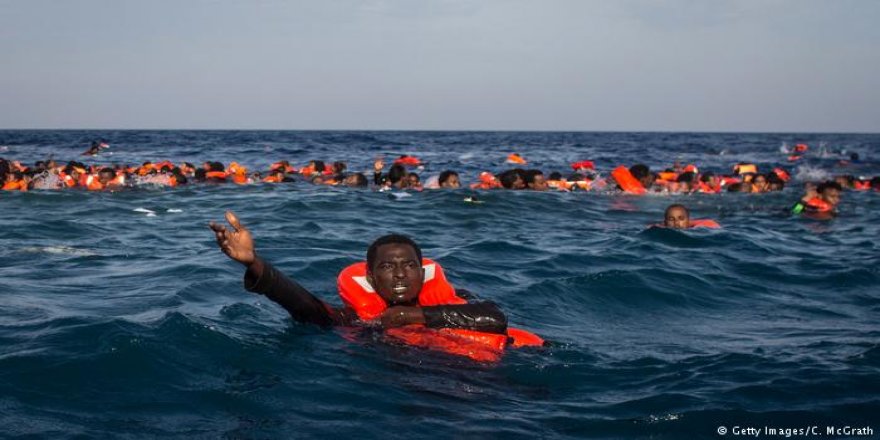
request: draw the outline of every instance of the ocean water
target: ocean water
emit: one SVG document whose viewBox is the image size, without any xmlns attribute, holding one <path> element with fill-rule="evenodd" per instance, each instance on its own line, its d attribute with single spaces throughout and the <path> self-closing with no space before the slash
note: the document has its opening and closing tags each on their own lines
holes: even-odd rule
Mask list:
<svg viewBox="0 0 880 440">
<path fill-rule="evenodd" d="M 482 205 L 462 202 L 471 191 L 426 191 L 403 197 L 383 192 L 328 188 L 299 184 L 144 188 L 124 192 L 42 191 L 0 194 L 0 407 L 0 437 L 9 438 L 627 438 L 722 438 L 717 430 L 747 427 L 788 429 L 871 426 L 877 439 L 880 416 L 880 193 L 845 192 L 837 219 L 825 222 L 786 216 L 782 211 L 801 196 L 797 184 L 780 193 L 636 197 L 598 193 L 481 192 Z M 727 171 L 737 160 L 784 166 L 800 178 L 840 173 L 880 175 L 880 134 L 820 134 L 168 131 L 0 131 L 0 156 L 30 162 L 45 158 L 76 159 L 92 140 L 104 137 L 112 147 L 87 163 L 235 160 L 258 170 L 281 158 L 300 165 L 311 159 L 346 160 L 351 170 L 367 170 L 377 155 L 416 154 L 427 163 L 423 179 L 447 168 L 459 170 L 467 183 L 481 170 L 502 171 L 506 154 L 516 150 L 544 171 L 563 170 L 574 160 L 592 159 L 605 173 L 616 165 L 643 162 L 660 169 L 678 159 L 706 170 Z M 334 277 L 347 264 L 363 259 L 369 241 L 392 230 L 414 236 L 427 256 L 441 262 L 451 282 L 499 304 L 515 326 L 532 330 L 552 342 L 546 349 L 510 350 L 500 363 L 487 365 L 412 348 L 396 346 L 350 329 L 326 330 L 293 322 L 281 307 L 242 288 L 243 269 L 219 252 L 206 223 L 222 220 L 224 210 L 234 210 L 255 235 L 258 253 L 327 301 L 338 305 Z M 684 231 L 647 229 L 670 203 L 686 203 L 694 216 L 717 219 L 723 229 Z M 800 142 L 811 145 L 810 155 L 796 166 L 788 164 L 780 147 Z M 858 151 L 864 162 L 856 167 L 838 167 L 839 158 Z"/>
</svg>

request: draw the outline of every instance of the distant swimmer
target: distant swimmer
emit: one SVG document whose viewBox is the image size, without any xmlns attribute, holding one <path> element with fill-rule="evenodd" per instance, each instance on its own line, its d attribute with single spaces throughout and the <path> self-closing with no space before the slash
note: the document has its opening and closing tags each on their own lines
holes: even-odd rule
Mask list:
<svg viewBox="0 0 880 440">
<path fill-rule="evenodd" d="M 285 275 L 257 255 L 251 233 L 232 212 L 226 212 L 226 219 L 232 229 L 212 222 L 208 225 L 214 231 L 218 246 L 228 257 L 246 266 L 244 285 L 247 290 L 264 295 L 287 310 L 295 321 L 323 326 L 371 326 L 380 328 L 389 339 L 406 344 L 468 357 L 475 360 L 493 362 L 499 360 L 506 347 L 541 346 L 544 340 L 529 332 L 508 327 L 507 317 L 493 302 L 469 302 L 470 293 L 453 287 L 447 280 L 439 264 L 422 256 L 419 246 L 408 237 L 396 234 L 381 236 L 368 247 L 365 261 L 352 264 L 341 271 L 337 279 L 338 291 L 344 305 L 340 307 L 331 306 Z"/>
<path fill-rule="evenodd" d="M 663 227 L 673 229 L 685 229 L 703 227 L 713 229 L 721 228 L 719 224 L 713 220 L 709 219 L 691 219 L 689 210 L 684 205 L 678 204 L 673 204 L 666 208 L 664 215 L 664 223 L 653 226 L 658 227 Z"/>
<path fill-rule="evenodd" d="M 816 186 L 812 183 L 808 183 L 805 188 L 805 195 L 791 209 L 791 213 L 797 215 L 803 215 L 817 219 L 829 219 L 835 216 L 837 212 L 837 207 L 840 201 L 842 187 L 836 181 L 827 181 Z"/>
<path fill-rule="evenodd" d="M 527 162 L 522 156 L 516 153 L 510 153 L 507 157 L 505 163 L 510 164 L 525 165 Z"/>
<path fill-rule="evenodd" d="M 441 172 L 438 179 L 440 188 L 456 189 L 461 187 L 460 179 L 459 174 L 455 171 L 450 170 L 446 170 Z"/>
<path fill-rule="evenodd" d="M 109 144 L 108 144 L 103 140 L 98 141 L 93 141 L 90 146 L 89 149 L 82 153 L 81 155 L 95 156 L 103 149 L 109 148 Z"/>
</svg>

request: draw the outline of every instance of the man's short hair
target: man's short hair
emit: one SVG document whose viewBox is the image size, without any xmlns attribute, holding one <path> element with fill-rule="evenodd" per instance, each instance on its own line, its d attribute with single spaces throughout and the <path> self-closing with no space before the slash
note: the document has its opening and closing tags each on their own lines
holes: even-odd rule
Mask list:
<svg viewBox="0 0 880 440">
<path fill-rule="evenodd" d="M 838 191 L 842 191 L 842 187 L 837 182 L 831 181 L 827 181 L 822 183 L 817 187 L 817 193 L 821 194 L 825 192 L 826 190 L 831 189 L 835 189 Z"/>
<path fill-rule="evenodd" d="M 454 171 L 450 170 L 446 170 L 442 172 L 441 172 L 438 178 L 438 184 L 442 184 L 448 180 L 451 176 L 458 176 L 458 173 Z"/>
<path fill-rule="evenodd" d="M 367 272 L 371 273 L 376 259 L 379 247 L 390 244 L 402 244 L 411 246 L 415 252 L 419 263 L 421 266 L 422 254 L 420 247 L 410 238 L 401 234 L 388 234 L 378 238 L 368 247 L 367 254 Z"/>
</svg>

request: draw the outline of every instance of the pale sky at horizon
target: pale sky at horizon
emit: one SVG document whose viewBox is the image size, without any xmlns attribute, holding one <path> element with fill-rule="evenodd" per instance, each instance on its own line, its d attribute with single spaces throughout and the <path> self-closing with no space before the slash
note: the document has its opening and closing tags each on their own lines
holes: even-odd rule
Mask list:
<svg viewBox="0 0 880 440">
<path fill-rule="evenodd" d="M 654 0 L 482 0 L 388 0 L 260 1 L 198 0 L 180 1 L 86 0 L 82 1 L 0 0 L 0 128 L 337 129 L 486 130 L 880 132 L 880 1 L 870 0 Z"/>
</svg>

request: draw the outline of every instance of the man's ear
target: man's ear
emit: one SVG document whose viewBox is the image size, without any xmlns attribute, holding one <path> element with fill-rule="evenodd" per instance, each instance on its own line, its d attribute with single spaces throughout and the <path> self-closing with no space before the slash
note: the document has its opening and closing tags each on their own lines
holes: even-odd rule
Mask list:
<svg viewBox="0 0 880 440">
<path fill-rule="evenodd" d="M 421 278 L 424 283 L 425 280 L 425 270 L 424 266 L 420 266 Z"/>
<path fill-rule="evenodd" d="M 376 289 L 376 283 L 375 285 L 374 279 L 371 272 L 367 272 L 365 276 L 366 281 L 371 285 L 375 291 Z"/>
</svg>

